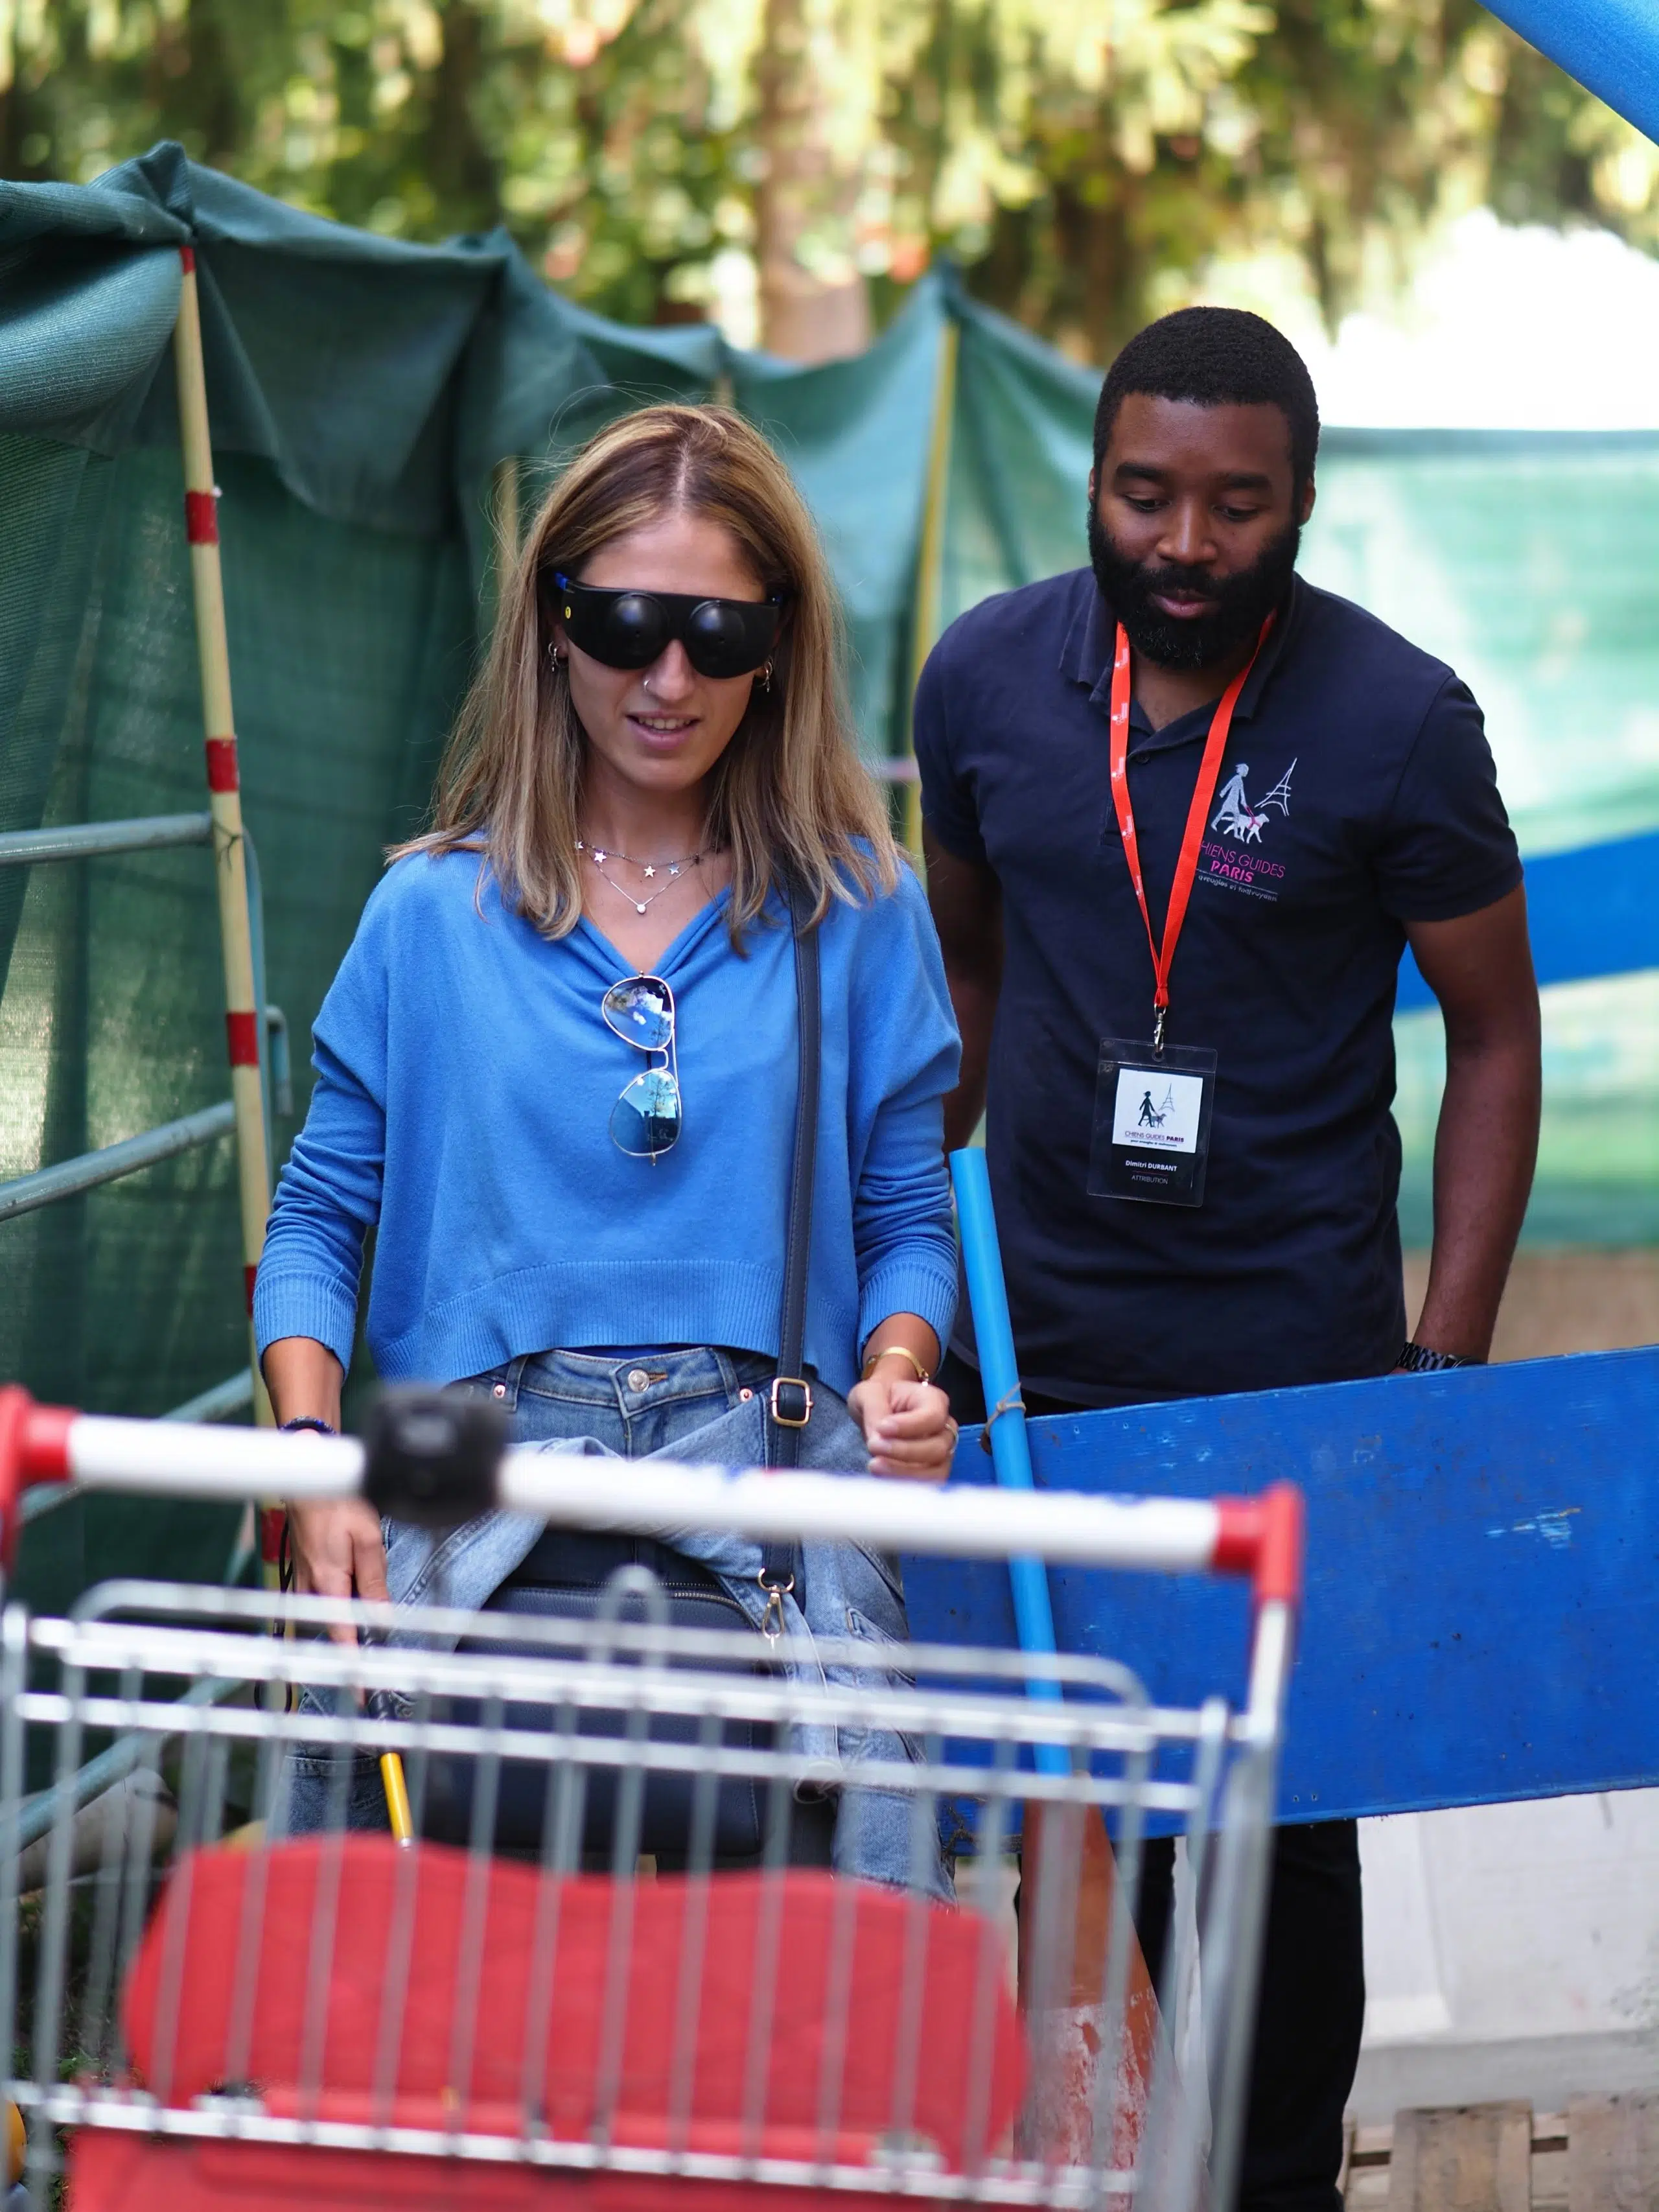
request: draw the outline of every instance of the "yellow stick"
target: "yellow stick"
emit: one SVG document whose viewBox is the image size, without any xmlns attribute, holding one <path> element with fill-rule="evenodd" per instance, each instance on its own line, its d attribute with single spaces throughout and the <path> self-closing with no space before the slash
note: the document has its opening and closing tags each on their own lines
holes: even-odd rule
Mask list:
<svg viewBox="0 0 1659 2212">
<path fill-rule="evenodd" d="M 180 248 L 183 277 L 174 343 L 186 513 L 198 649 L 227 1010 L 227 1030 L 237 1143 L 245 1301 L 248 1310 L 256 1421 L 269 1426 L 273 1418 L 252 1348 L 251 1312 L 253 1280 L 262 1248 L 270 1201 L 264 1102 L 259 1065 L 259 1025 L 264 1017 L 256 1000 L 228 654 L 194 250 Z"/>
<path fill-rule="evenodd" d="M 924 665 L 939 632 L 942 574 L 960 329 L 954 317 L 948 314 L 941 332 L 915 587 L 909 694 L 912 702 Z M 905 787 L 906 844 L 919 860 L 921 850 L 920 786 L 913 781 Z M 912 733 L 909 756 L 914 763 L 914 740 Z"/>
<path fill-rule="evenodd" d="M 411 1809 L 401 1756 L 393 1751 L 381 1755 L 380 1767 L 387 1808 L 389 1824 L 395 1839 L 401 1844 L 413 1843 L 414 1834 Z"/>
</svg>

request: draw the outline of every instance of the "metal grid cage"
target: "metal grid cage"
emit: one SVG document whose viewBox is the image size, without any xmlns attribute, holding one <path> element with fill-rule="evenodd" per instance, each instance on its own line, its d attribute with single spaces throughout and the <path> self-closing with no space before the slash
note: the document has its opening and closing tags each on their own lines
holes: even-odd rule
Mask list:
<svg viewBox="0 0 1659 2212">
<path fill-rule="evenodd" d="M 66 2174 L 72 2206 L 188 2209 L 225 2197 L 358 2204 L 365 2193 L 526 2207 L 581 2188 L 646 2208 L 669 2187 L 731 2203 L 757 2190 L 1076 2207 L 1128 2197 L 1164 2212 L 1231 2198 L 1292 1613 L 1238 1557 L 1259 1583 L 1248 1701 L 1170 1710 L 1113 1662 L 958 1648 L 787 1644 L 673 1626 L 643 1570 L 624 1570 L 592 1620 L 513 1620 L 514 1650 L 465 1648 L 479 1615 L 132 1583 L 104 1585 L 65 1620 L 5 1613 L 0 1638 L 0 2008 L 12 2022 L 8 2095 L 27 2123 L 26 2190 L 44 2212 Z M 1146 1984 L 1133 1924 L 1148 1826 L 1183 1835 L 1198 1897 L 1197 1924 L 1176 1923 L 1158 1994 Z M 864 1802 L 903 1825 L 909 1881 L 889 1886 L 836 1875 L 827 1830 Z M 351 1826 L 390 1754 L 406 1772 L 416 1842 Z M 1029 1550 L 1045 1499 L 993 1498 L 972 1549 Z M 863 1505 L 927 1517 L 940 1499 L 892 1498 L 913 1486 L 828 1478 L 849 1534 Z M 1205 2085 L 1182 2079 L 1178 2059 L 1194 1941 L 1202 1942 Z M 942 1819 L 957 1856 L 957 1905 L 928 1893 Z M 766 1478 L 774 1520 L 796 1491 L 807 1521 L 826 1478 Z M 296 1774 L 326 1808 L 305 1834 L 292 1832 Z M 746 1802 L 754 1832 L 734 1850 L 723 1808 Z M 1020 1863 L 1017 1943 L 1001 1872 Z M 1109 1563 L 1103 1518 L 1082 1550 Z"/>
</svg>

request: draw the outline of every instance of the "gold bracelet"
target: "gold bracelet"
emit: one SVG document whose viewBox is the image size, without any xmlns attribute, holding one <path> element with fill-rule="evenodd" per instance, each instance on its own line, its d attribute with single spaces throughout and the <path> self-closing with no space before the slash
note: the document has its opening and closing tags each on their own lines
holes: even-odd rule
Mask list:
<svg viewBox="0 0 1659 2212">
<path fill-rule="evenodd" d="M 931 1382 L 931 1375 L 914 1352 L 902 1345 L 893 1344 L 866 1355 L 861 1371 L 861 1379 L 868 1379 L 873 1368 L 881 1359 L 890 1356 L 902 1357 L 910 1362 L 919 1382 L 925 1386 Z"/>
</svg>

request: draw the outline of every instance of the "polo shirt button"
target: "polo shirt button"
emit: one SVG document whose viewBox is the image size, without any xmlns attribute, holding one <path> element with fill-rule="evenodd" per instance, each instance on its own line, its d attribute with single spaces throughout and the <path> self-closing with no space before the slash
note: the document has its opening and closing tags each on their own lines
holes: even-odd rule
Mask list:
<svg viewBox="0 0 1659 2212">
<path fill-rule="evenodd" d="M 649 1386 L 650 1377 L 645 1370 L 637 1367 L 630 1370 L 626 1378 L 629 1389 L 636 1392 L 642 1392 Z"/>
</svg>

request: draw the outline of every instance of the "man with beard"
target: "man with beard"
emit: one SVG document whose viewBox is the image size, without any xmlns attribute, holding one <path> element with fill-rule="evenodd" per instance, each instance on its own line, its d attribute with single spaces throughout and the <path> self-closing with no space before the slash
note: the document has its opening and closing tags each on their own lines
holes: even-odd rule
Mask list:
<svg viewBox="0 0 1659 2212">
<path fill-rule="evenodd" d="M 1314 506 L 1318 410 L 1304 363 L 1270 324 L 1240 312 L 1199 307 L 1164 318 L 1130 341 L 1107 376 L 1097 414 L 1088 524 L 1091 567 L 986 602 L 950 629 L 927 664 L 915 710 L 929 886 L 964 1047 L 961 1085 L 945 1107 L 948 1143 L 966 1144 L 983 1114 L 1025 1406 L 1040 1413 L 1434 1369 L 1485 1359 L 1530 1184 L 1539 1117 L 1539 1020 L 1518 860 L 1475 702 L 1454 673 L 1361 611 L 1296 576 L 1299 534 Z M 1249 2212 L 1338 2212 L 1343 2118 L 1364 2006 L 1358 1841 L 1352 1821 L 1278 1829 L 1240 2199 Z M 1437 1139 L 1432 1267 L 1414 1341 L 1407 1342 L 1398 1228 L 1392 1026 L 1397 965 L 1408 942 L 1444 1013 L 1448 1070 Z M 1156 1977 L 1168 1928 L 1173 1850 L 1165 1843 L 1149 1863 L 1140 1935 Z M 958 1419 L 984 1418 L 970 1340 L 962 1323 L 944 1374 Z"/>
</svg>

